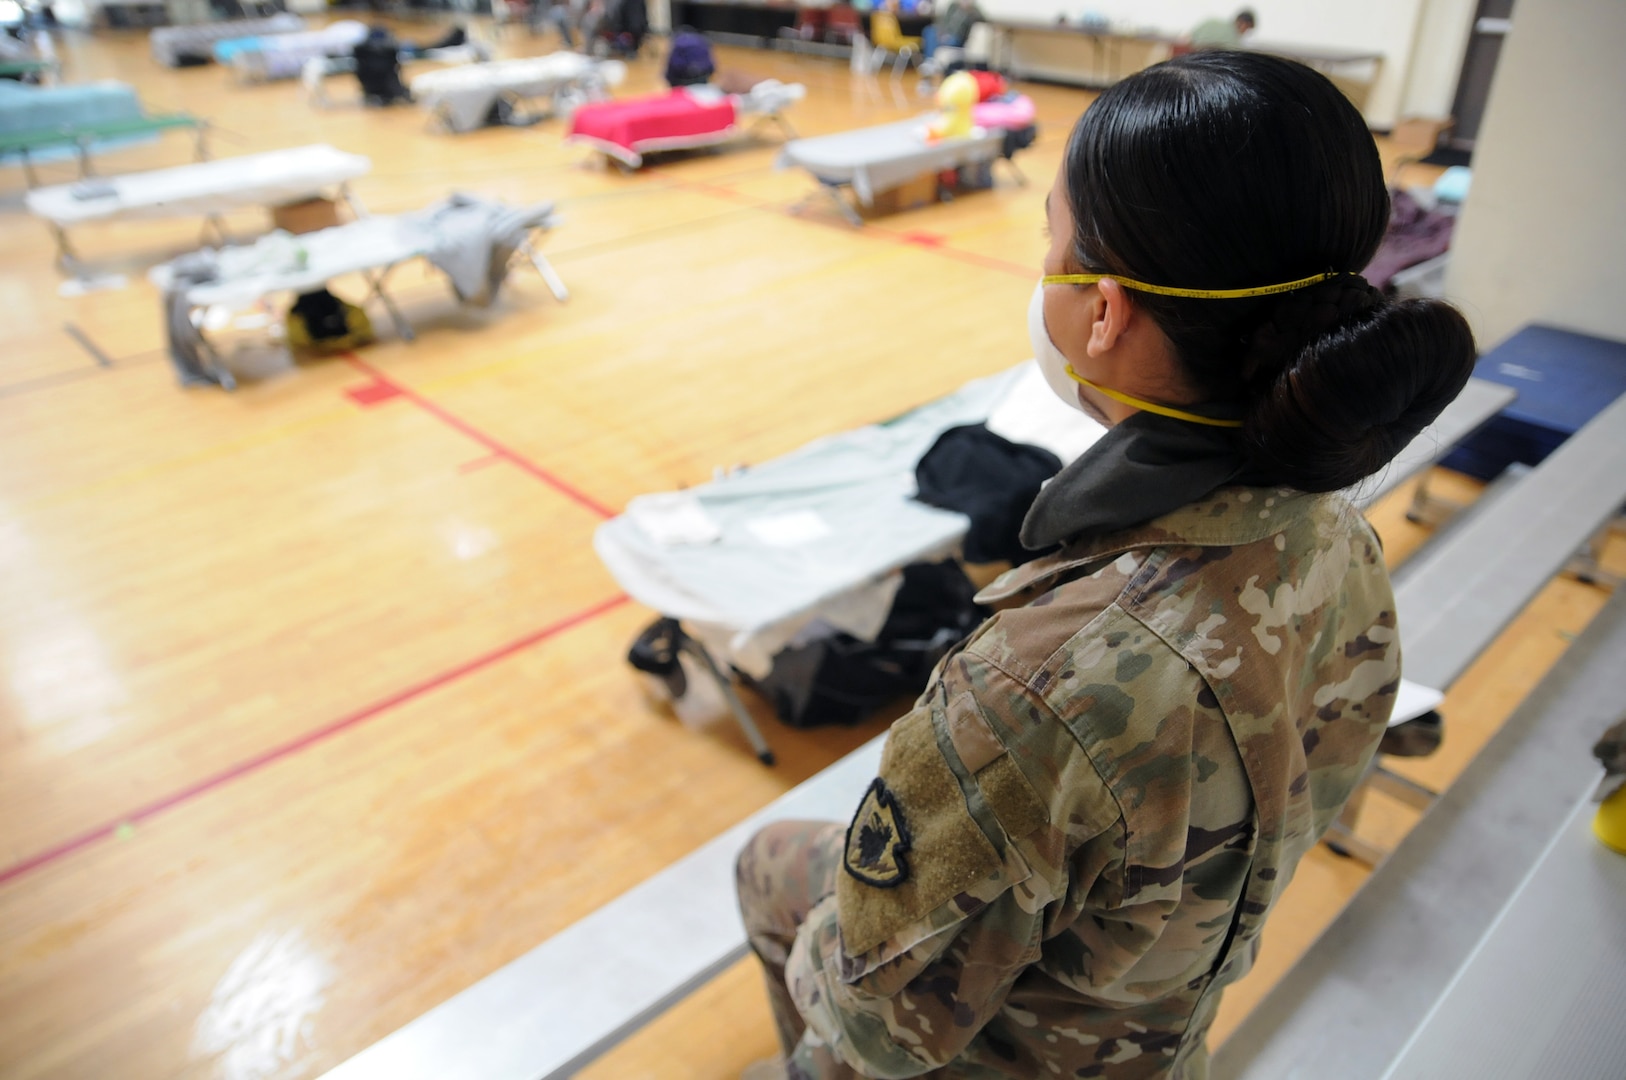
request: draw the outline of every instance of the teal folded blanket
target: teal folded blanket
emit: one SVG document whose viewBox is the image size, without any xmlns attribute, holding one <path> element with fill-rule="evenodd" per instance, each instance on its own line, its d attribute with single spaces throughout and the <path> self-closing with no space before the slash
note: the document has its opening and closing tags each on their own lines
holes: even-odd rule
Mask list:
<svg viewBox="0 0 1626 1080">
<path fill-rule="evenodd" d="M 114 81 L 56 87 L 34 87 L 0 80 L 5 89 L 0 90 L 0 133 L 8 134 L 76 127 L 139 118 L 145 114 L 132 86 Z M 77 156 L 74 146 L 65 145 L 31 150 L 30 157 L 36 161 L 62 160 Z M 142 135 L 103 141 L 93 144 L 92 150 L 105 150 L 113 147 L 153 141 L 156 135 Z"/>
</svg>

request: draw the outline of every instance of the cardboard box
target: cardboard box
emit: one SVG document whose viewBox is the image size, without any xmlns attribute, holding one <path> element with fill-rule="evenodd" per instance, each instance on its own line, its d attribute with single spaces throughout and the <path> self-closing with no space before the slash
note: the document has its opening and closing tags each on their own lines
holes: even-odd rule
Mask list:
<svg viewBox="0 0 1626 1080">
<path fill-rule="evenodd" d="M 1425 156 L 1434 151 L 1445 134 L 1455 124 L 1452 118 L 1437 119 L 1418 117 L 1409 117 L 1398 120 L 1391 133 L 1391 141 L 1399 148 Z"/>
<path fill-rule="evenodd" d="M 866 208 L 864 216 L 881 216 L 924 206 L 938 201 L 938 175 L 935 171 L 915 178 L 896 187 L 875 193 L 870 207 Z"/>
<path fill-rule="evenodd" d="M 273 227 L 295 234 L 311 233 L 340 224 L 337 204 L 333 200 L 319 197 L 271 208 Z"/>
</svg>

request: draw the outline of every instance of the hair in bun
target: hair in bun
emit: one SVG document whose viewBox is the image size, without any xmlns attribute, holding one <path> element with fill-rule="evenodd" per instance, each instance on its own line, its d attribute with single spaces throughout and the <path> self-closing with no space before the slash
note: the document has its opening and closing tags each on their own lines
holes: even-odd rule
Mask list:
<svg viewBox="0 0 1626 1080">
<path fill-rule="evenodd" d="M 1388 224 L 1389 200 L 1376 147 L 1359 113 L 1325 77 L 1293 61 L 1247 52 L 1200 52 L 1155 66 L 1114 86 L 1093 103 L 1074 129 L 1064 158 L 1069 200 L 1075 222 L 1074 253 L 1082 268 L 1156 283 L 1203 289 L 1234 289 L 1340 271 L 1328 280 L 1283 294 L 1237 299 L 1196 299 L 1136 293 L 1134 299 L 1164 331 L 1189 379 L 1210 400 L 1234 401 L 1244 410 L 1239 437 L 1258 475 L 1308 491 L 1340 490 L 1378 472 L 1457 395 L 1471 373 L 1477 351 L 1468 324 L 1451 305 L 1429 300 L 1391 301 L 1354 272 L 1369 263 Z"/>
</svg>

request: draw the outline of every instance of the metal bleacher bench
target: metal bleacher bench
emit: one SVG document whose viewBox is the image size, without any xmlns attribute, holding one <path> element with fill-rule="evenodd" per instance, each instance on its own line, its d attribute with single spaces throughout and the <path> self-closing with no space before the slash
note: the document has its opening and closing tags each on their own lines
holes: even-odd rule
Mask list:
<svg viewBox="0 0 1626 1080">
<path fill-rule="evenodd" d="M 1454 447 L 1466 439 L 1512 401 L 1517 395 L 1511 388 L 1482 379 L 1470 378 L 1457 398 L 1442 412 L 1433 425 L 1422 433 L 1399 454 L 1372 487 L 1361 489 L 1354 501 L 1365 510 L 1397 487 L 1429 469 Z"/>
<path fill-rule="evenodd" d="M 1565 881 L 1556 898 L 1548 887 L 1532 919 L 1519 917 L 1521 895 L 1551 884 L 1543 851 L 1554 837 L 1575 843 L 1593 809 L 1586 799 L 1602 774 L 1588 749 L 1626 704 L 1626 591 L 1617 592 L 1564 656 L 1320 936 L 1212 1056 L 1210 1080 L 1377 1080 L 1381 1077 L 1504 1077 L 1522 1080 L 1608 1080 L 1623 1075 L 1620 998 L 1626 975 L 1610 957 L 1623 951 L 1620 919 L 1600 932 L 1585 918 L 1591 899 Z M 1473 1009 L 1472 1039 L 1429 1031 L 1436 1017 L 1465 1009 Z M 1581 857 L 1600 862 L 1626 862 L 1585 835 Z M 1503 959 L 1477 979 L 1461 977 L 1500 955 Z M 1615 433 L 1626 442 L 1625 414 L 1617 411 Z M 1511 1009 L 1519 1016 L 1515 1024 L 1491 1019 Z M 1432 1043 L 1434 1061 L 1418 1063 Z M 1441 1041 L 1451 1066 L 1438 1061 Z M 1626 901 L 1615 885 L 1613 905 Z"/>
<path fill-rule="evenodd" d="M 747 839 L 764 824 L 783 819 L 845 820 L 878 770 L 884 736 L 876 738 L 689 855 L 544 942 L 521 957 L 327 1073 L 327 1080 L 536 1080 L 572 1075 L 748 953 L 734 894 L 734 860 Z M 1432 464 L 1508 402 L 1512 391 L 1474 379 L 1455 403 L 1402 453 L 1382 480 L 1357 498 L 1365 506 Z"/>
<path fill-rule="evenodd" d="M 734 899 L 734 861 L 748 838 L 765 824 L 785 819 L 824 819 L 848 816 L 877 772 L 885 736 L 877 737 L 750 817 L 484 979 L 327 1073 L 326 1080 L 533 1080 L 570 1076 L 746 954 L 745 932 Z"/>
<path fill-rule="evenodd" d="M 1494 487 L 1457 528 L 1450 529 L 1396 572 L 1396 603 L 1407 680 L 1445 692 L 1543 587 L 1626 506 L 1626 399 L 1623 395 L 1534 468 L 1515 481 Z M 1367 785 L 1418 809 L 1427 809 L 1437 794 L 1386 770 L 1379 760 L 1326 837 L 1335 847 L 1375 865 L 1385 854 L 1353 833 Z"/>
</svg>

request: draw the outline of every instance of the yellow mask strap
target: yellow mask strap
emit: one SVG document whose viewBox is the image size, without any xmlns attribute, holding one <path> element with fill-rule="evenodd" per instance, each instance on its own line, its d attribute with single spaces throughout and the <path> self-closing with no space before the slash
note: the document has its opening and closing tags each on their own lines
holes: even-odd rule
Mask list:
<svg viewBox="0 0 1626 1080">
<path fill-rule="evenodd" d="M 1142 400 L 1093 382 L 1078 374 L 1069 362 L 1064 369 L 1067 375 L 1077 382 L 1123 404 L 1142 410 L 1174 419 L 1201 425 L 1226 428 L 1239 428 L 1243 426 L 1242 421 L 1212 418 Z"/>
<path fill-rule="evenodd" d="M 1111 278 L 1125 288 L 1158 295 L 1186 298 L 1211 299 L 1230 299 L 1263 296 L 1289 292 L 1335 277 L 1336 273 L 1328 272 L 1281 284 L 1250 288 L 1215 290 L 1178 288 L 1148 284 L 1114 274 L 1076 274 L 1048 275 L 1041 278 L 1042 285 L 1068 284 L 1087 285 Z"/>
</svg>

